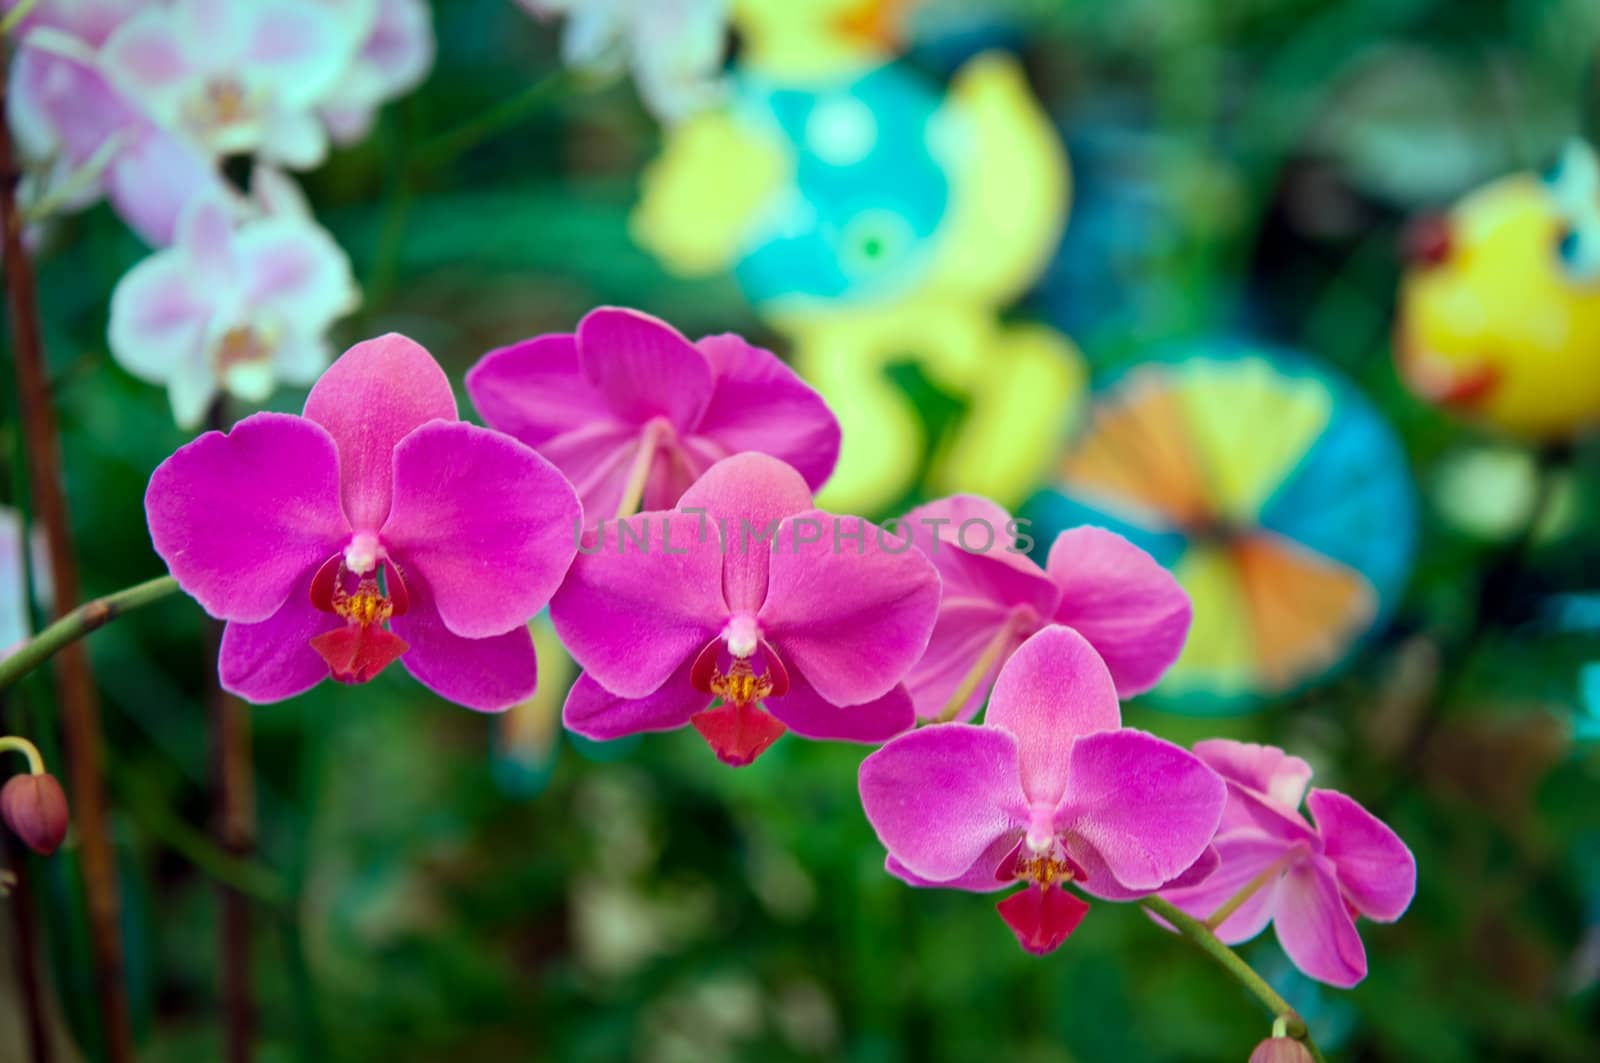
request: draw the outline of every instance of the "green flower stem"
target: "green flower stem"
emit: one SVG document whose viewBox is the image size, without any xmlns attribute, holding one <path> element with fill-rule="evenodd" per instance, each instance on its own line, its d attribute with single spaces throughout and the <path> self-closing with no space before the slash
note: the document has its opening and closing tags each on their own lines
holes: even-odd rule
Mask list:
<svg viewBox="0 0 1600 1063">
<path fill-rule="evenodd" d="M 27 760 L 30 774 L 37 776 L 45 773 L 43 760 L 37 748 L 30 742 L 24 738 L 13 736 L 0 737 L 0 752 L 12 751 L 22 753 Z"/>
<path fill-rule="evenodd" d="M 1160 897 L 1153 895 L 1139 900 L 1139 904 L 1168 923 L 1192 943 L 1213 959 L 1273 1014 L 1275 1031 L 1280 1023 L 1285 1035 L 1301 1042 L 1318 1063 L 1328 1063 L 1312 1039 L 1305 1022 L 1283 998 L 1233 950 L 1221 942 L 1206 925 Z"/>
<path fill-rule="evenodd" d="M 170 576 L 163 576 L 85 603 L 51 624 L 0 662 L 0 691 L 5 690 L 63 648 L 125 613 L 164 598 L 179 590 L 176 581 Z"/>
</svg>

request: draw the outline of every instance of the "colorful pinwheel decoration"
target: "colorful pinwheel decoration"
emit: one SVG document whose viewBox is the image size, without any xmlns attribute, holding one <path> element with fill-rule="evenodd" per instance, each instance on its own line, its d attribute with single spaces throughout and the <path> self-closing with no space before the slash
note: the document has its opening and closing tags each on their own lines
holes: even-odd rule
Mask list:
<svg viewBox="0 0 1600 1063">
<path fill-rule="evenodd" d="M 1350 384 L 1293 356 L 1261 349 L 1201 349 L 1185 360 L 1147 363 L 1131 369 L 1095 401 L 1082 434 L 1059 463 L 1055 484 L 1034 497 L 1025 509 L 1037 541 L 1050 542 L 1061 529 L 1085 523 L 1107 526 L 1138 544 L 1171 569 L 1194 600 L 1194 623 L 1184 654 L 1152 695 L 1174 708 L 1199 714 L 1248 711 L 1267 698 L 1296 690 L 1341 663 L 1353 645 L 1388 614 L 1407 581 L 1416 542 L 1416 502 L 1403 451 L 1385 422 Z"/>
<path fill-rule="evenodd" d="M 1497 180 L 1467 196 L 1445 215 L 1417 220 L 1407 235 L 1406 250 L 1410 265 L 1402 283 L 1396 350 L 1402 374 L 1420 397 L 1492 428 L 1533 441 L 1562 441 L 1600 424 L 1600 159 L 1589 144 L 1573 139 L 1548 174 L 1517 173 Z"/>
<path fill-rule="evenodd" d="M 732 273 L 763 317 L 791 340 L 795 367 L 828 399 L 843 426 L 844 450 L 822 502 L 857 511 L 887 510 L 924 478 L 930 492 L 976 491 L 1004 503 L 1018 502 L 1042 473 L 1082 392 L 1082 358 L 1068 339 L 1046 325 L 1001 323 L 998 314 L 1031 286 L 1060 240 L 1071 185 L 1064 150 L 1013 57 L 987 52 L 966 62 L 947 87 L 896 61 L 884 34 L 897 7 L 893 0 L 739 0 L 734 10 L 743 45 L 726 104 L 676 124 L 646 176 L 632 228 L 635 239 L 677 274 Z M 896 369 L 950 401 L 952 427 L 924 422 Z"/>
</svg>

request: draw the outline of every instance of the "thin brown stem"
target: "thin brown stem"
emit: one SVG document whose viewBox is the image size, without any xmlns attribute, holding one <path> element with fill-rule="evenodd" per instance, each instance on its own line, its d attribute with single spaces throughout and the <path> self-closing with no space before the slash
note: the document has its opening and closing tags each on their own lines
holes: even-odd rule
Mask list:
<svg viewBox="0 0 1600 1063">
<path fill-rule="evenodd" d="M 0 864 L 9 868 L 13 876 L 6 905 L 11 909 L 16 947 L 16 964 L 27 1028 L 29 1059 L 34 1063 L 51 1063 L 53 1056 L 48 1026 L 45 1019 L 44 994 L 35 905 L 27 866 L 9 840 L 0 838 Z"/>
<path fill-rule="evenodd" d="M 215 800 L 213 828 L 219 849 L 235 859 L 248 861 L 255 847 L 255 809 L 249 716 L 241 700 L 222 689 L 218 667 L 224 624 L 214 621 L 209 624 L 207 707 L 210 720 Z M 234 884 L 218 882 L 218 944 L 221 972 L 225 1058 L 231 1063 L 251 1063 L 254 1057 L 255 1012 L 252 975 L 251 905 L 248 895 Z M 209 425 L 213 430 L 225 430 L 225 399 L 219 398 L 211 410 Z"/>
<path fill-rule="evenodd" d="M 106 1057 L 114 1063 L 126 1063 L 134 1058 L 119 921 L 119 899 L 115 859 L 111 843 L 102 775 L 103 740 L 98 699 L 83 642 L 74 642 L 62 649 L 55 665 L 74 816 L 78 829 L 90 936 Z M 18 177 L 8 123 L 0 120 L 0 214 L 6 294 L 17 383 L 17 402 L 24 436 L 33 509 L 46 534 L 57 616 L 65 616 L 81 599 L 63 478 L 60 445 L 44 359 L 36 291 L 31 263 L 22 240 L 22 219 L 15 200 Z M 5 87 L 9 81 L 9 54 L 0 47 L 0 115 L 5 111 Z"/>
</svg>

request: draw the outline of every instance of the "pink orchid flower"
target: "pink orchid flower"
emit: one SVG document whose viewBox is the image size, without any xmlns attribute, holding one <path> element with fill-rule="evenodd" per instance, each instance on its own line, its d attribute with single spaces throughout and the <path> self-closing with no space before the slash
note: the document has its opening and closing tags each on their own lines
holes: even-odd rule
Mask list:
<svg viewBox="0 0 1600 1063">
<path fill-rule="evenodd" d="M 154 471 L 145 498 L 153 545 L 181 586 L 213 616 L 227 621 L 218 662 L 223 687 L 253 702 L 277 701 L 301 693 L 329 676 L 349 684 L 369 681 L 397 658 L 418 681 L 447 699 L 484 711 L 500 711 L 533 694 L 537 659 L 527 625 L 559 585 L 574 553 L 570 528 L 581 514 L 572 488 L 550 463 L 508 436 L 460 422 L 448 379 L 428 352 L 408 338 L 392 334 L 352 346 L 311 389 L 303 416 L 258 412 L 225 434 L 209 432 L 181 448 Z"/>
<path fill-rule="evenodd" d="M 1126 698 L 1149 690 L 1180 655 L 1191 621 L 1191 601 L 1172 575 L 1142 550 L 1110 531 L 1085 525 L 1059 534 L 1042 569 L 1018 546 L 1019 523 L 997 504 L 981 497 L 964 495 L 938 500 L 913 510 L 905 519 L 918 544 L 940 570 L 944 589 L 939 618 L 927 651 L 906 679 L 920 718 L 965 721 L 977 714 L 1003 663 L 1022 642 L 1049 623 L 1068 625 L 1085 637 L 1108 665 L 1120 696 Z"/>
<path fill-rule="evenodd" d="M 1227 780 L 1228 804 L 1213 844 L 1220 862 L 1216 873 L 1202 883 L 1164 891 L 1162 896 L 1199 919 L 1209 919 L 1231 904 L 1234 909 L 1215 929 L 1223 942 L 1233 945 L 1253 938 L 1271 922 L 1285 954 L 1308 976 L 1336 987 L 1352 987 L 1367 975 L 1365 952 L 1353 916 L 1393 923 L 1408 909 L 1416 888 L 1416 863 L 1411 852 L 1393 831 L 1349 797 L 1334 791 L 1306 788 L 1313 772 L 1305 761 L 1274 747 L 1217 739 L 1196 743 L 1195 754 Z M 1298 811 L 1303 797 L 1313 819 L 1310 823 Z"/>
<path fill-rule="evenodd" d="M 424 0 L 318 0 L 326 6 L 365 9 L 366 20 L 361 29 L 362 44 L 319 111 L 335 143 L 347 146 L 364 138 L 371 130 L 378 107 L 415 89 L 425 79 L 434 62 L 435 44 L 429 8 Z"/>
<path fill-rule="evenodd" d="M 183 131 L 214 155 L 249 153 L 298 169 L 318 165 L 326 155 L 329 140 L 315 111 L 345 73 L 359 42 L 340 30 L 338 19 L 314 0 L 175 0 L 167 5 L 151 5 L 119 27 L 105 44 L 103 62 L 114 83 L 164 126 Z"/>
<path fill-rule="evenodd" d="M 938 576 L 918 550 L 858 517 L 836 517 L 813 508 L 811 490 L 799 472 L 768 454 L 745 453 L 717 462 L 685 493 L 675 511 L 651 511 L 606 524 L 591 534 L 550 607 L 555 629 L 584 670 L 563 707 L 565 725 L 583 736 L 602 740 L 693 724 L 726 764 L 749 764 L 788 729 L 808 738 L 877 742 L 910 727 L 915 716 L 900 679 L 924 648 L 938 607 Z"/>
<path fill-rule="evenodd" d="M 1089 906 L 1062 888 L 1072 882 L 1091 895 L 1117 901 L 1148 894 L 1174 881 L 1193 881 L 1209 870 L 1208 844 L 1223 812 L 1227 792 L 1219 776 L 1189 752 L 1150 734 L 1122 727 L 1116 690 L 1104 661 L 1085 638 L 1068 627 L 1050 626 L 1031 636 L 999 671 L 984 726 L 956 723 L 926 727 L 901 735 L 865 759 L 860 770 L 860 791 L 866 816 L 888 851 L 887 870 L 912 885 L 988 892 L 1022 881 L 1027 886 L 996 906 L 1024 949 L 1041 954 L 1052 951 L 1076 928 Z"/>
<path fill-rule="evenodd" d="M 22 39 L 35 29 L 50 28 L 72 36 L 97 49 L 126 20 L 147 4 L 147 0 L 39 0 L 30 4 L 11 31 L 18 39 Z M 10 15 L 26 0 L 5 0 L 0 9 Z"/>
<path fill-rule="evenodd" d="M 489 353 L 467 373 L 466 388 L 484 422 L 535 447 L 575 483 L 590 524 L 643 509 L 665 510 L 716 461 L 738 452 L 755 451 L 772 455 L 796 469 L 813 492 L 831 475 L 839 450 L 839 425 L 821 397 L 775 356 L 731 334 L 706 337 L 694 344 L 663 321 L 637 311 L 606 307 L 585 315 L 574 334 L 547 334 Z"/>
<path fill-rule="evenodd" d="M 566 65 L 608 76 L 631 67 L 641 101 L 660 121 L 678 121 L 719 102 L 724 94 L 722 75 L 729 18 L 729 0 L 517 0 L 523 7 L 542 19 L 562 14 L 567 17 L 561 52 Z"/>
<path fill-rule="evenodd" d="M 39 213 L 84 209 L 106 196 L 116 211 L 147 243 L 158 246 L 171 243 L 181 209 L 197 195 L 226 193 L 226 186 L 209 157 L 188 140 L 163 127 L 109 79 L 97 49 L 97 35 L 106 31 L 117 5 L 84 5 L 81 18 L 44 19 L 24 37 L 12 64 L 7 113 L 30 171 L 42 178 L 30 208 Z M 80 30 L 90 36 L 76 37 L 70 30 Z"/>
<path fill-rule="evenodd" d="M 309 217 L 293 209 L 236 221 L 235 204 L 210 196 L 195 200 L 182 215 L 175 245 L 151 255 L 124 275 L 112 293 L 108 339 L 112 356 L 133 375 L 168 388 L 176 422 L 186 430 L 199 426 L 220 390 L 252 403 L 266 400 L 278 382 L 309 385 L 330 362 L 332 350 L 325 334 L 334 321 L 353 310 L 359 298 L 348 258 L 332 238 Z"/>
</svg>

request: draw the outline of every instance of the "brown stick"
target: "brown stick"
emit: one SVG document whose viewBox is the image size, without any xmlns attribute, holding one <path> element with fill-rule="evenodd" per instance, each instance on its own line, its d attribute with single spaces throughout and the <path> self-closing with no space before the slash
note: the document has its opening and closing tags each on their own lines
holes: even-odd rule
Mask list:
<svg viewBox="0 0 1600 1063">
<path fill-rule="evenodd" d="M 247 709 L 239 699 L 222 690 L 215 666 L 211 668 L 206 697 L 211 724 L 215 786 L 216 834 L 220 847 L 233 857 L 248 858 L 255 846 L 255 820 L 250 725 Z M 233 885 L 218 883 L 219 916 L 218 942 L 223 1000 L 225 1057 L 231 1063 L 249 1063 L 254 1057 L 255 1016 L 253 999 L 250 903 L 248 897 Z M 212 623 L 211 649 L 219 649 L 223 624 Z"/>
<path fill-rule="evenodd" d="M 98 700 L 82 641 L 63 647 L 55 666 L 74 817 L 78 832 L 96 980 L 106 1054 L 113 1063 L 128 1063 L 134 1056 L 124 973 L 116 866 L 108 829 L 102 771 L 103 741 Z M 18 388 L 17 399 L 26 445 L 30 486 L 36 514 L 46 533 L 57 617 L 66 615 L 79 603 L 80 591 L 67 506 L 61 478 L 62 460 L 43 353 L 34 278 L 22 237 L 22 221 L 14 201 L 18 176 L 7 122 L 0 119 L 0 225 L 3 229 L 4 274 Z M 9 55 L 0 47 L 0 114 L 4 114 Z"/>
<path fill-rule="evenodd" d="M 45 1015 L 35 906 L 27 869 L 15 846 L 0 838 L 0 863 L 9 867 L 15 878 L 7 904 L 12 910 L 17 951 L 16 960 L 28 1030 L 30 1058 L 33 1063 L 52 1063 L 52 1050 Z"/>
</svg>

